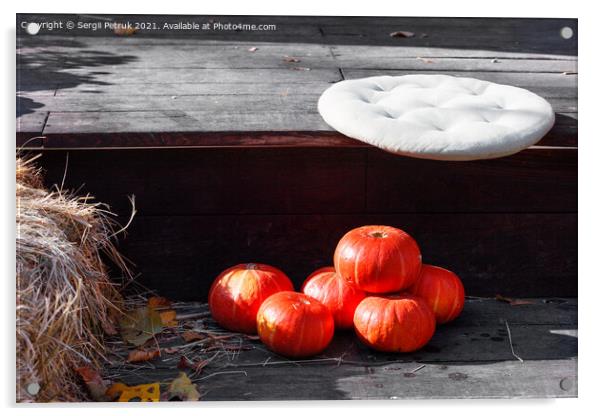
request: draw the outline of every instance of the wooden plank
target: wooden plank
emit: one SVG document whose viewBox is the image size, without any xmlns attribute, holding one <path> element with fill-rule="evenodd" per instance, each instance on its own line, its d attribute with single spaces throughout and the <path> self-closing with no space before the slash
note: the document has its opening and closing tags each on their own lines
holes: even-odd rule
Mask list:
<svg viewBox="0 0 602 416">
<path fill-rule="evenodd" d="M 203 376 L 217 375 L 206 380 L 192 377 L 203 393 L 202 401 L 241 400 L 330 400 L 357 399 L 388 400 L 411 399 L 505 398 L 546 398 L 577 397 L 577 360 L 546 360 L 525 362 L 505 361 L 485 365 L 479 364 L 460 364 L 456 365 L 426 364 L 415 377 L 406 375 L 419 366 L 415 363 L 369 368 L 330 365 L 326 366 L 292 366 L 284 368 L 260 367 L 225 373 L 215 370 L 210 373 L 206 371 Z M 151 370 L 139 371 L 124 375 L 118 379 L 132 385 L 158 381 L 169 382 L 178 376 L 178 368 L 167 370 Z"/>
<path fill-rule="evenodd" d="M 141 283 L 171 298 L 186 300 L 205 298 L 211 282 L 219 272 L 234 264 L 242 262 L 264 262 L 282 268 L 299 285 L 308 274 L 319 267 L 331 264 L 332 254 L 339 238 L 349 229 L 366 224 L 387 224 L 401 228 L 413 235 L 421 247 L 424 262 L 446 267 L 458 273 L 464 279 L 467 294 L 477 296 L 493 296 L 499 292 L 509 296 L 575 296 L 577 292 L 577 215 L 568 213 L 550 214 L 500 214 L 496 213 L 466 214 L 400 214 L 370 215 L 365 214 L 345 215 L 234 215 L 137 217 L 128 231 L 128 238 L 120 244 L 121 251 L 137 265 Z M 178 285 L 173 285 L 173 276 L 178 277 Z"/>
<path fill-rule="evenodd" d="M 406 377 L 405 374 L 412 370 L 410 365 L 400 366 L 393 369 L 387 367 L 377 368 L 369 375 L 355 375 L 342 377 L 337 380 L 337 389 L 344 392 L 346 398 L 359 399 L 413 399 L 490 398 L 532 398 L 577 397 L 577 360 L 551 360 L 549 361 L 531 361 L 523 363 L 514 361 L 503 362 L 486 365 L 470 364 L 455 366 L 426 366 L 414 377 Z M 230 376 L 228 381 L 232 382 L 234 377 Z"/>
<path fill-rule="evenodd" d="M 158 132 L 86 133 L 72 133 L 44 134 L 44 147 L 49 150 L 79 149 L 94 150 L 132 149 L 155 150 L 159 148 L 229 148 L 233 147 L 246 148 L 308 148 L 317 147 L 321 148 L 334 147 L 368 147 L 363 143 L 334 132 L 294 131 L 278 131 L 266 132 L 262 131 L 204 132 L 168 131 L 170 132 Z"/>
<path fill-rule="evenodd" d="M 113 68 L 118 64 L 121 71 L 136 68 L 160 68 L 164 69 L 179 68 L 282 68 L 305 67 L 314 69 L 343 67 L 352 68 L 413 69 L 430 71 L 437 70 L 463 70 L 509 72 L 577 72 L 577 61 L 564 59 L 516 59 L 509 57 L 503 59 L 454 57 L 440 56 L 451 52 L 446 49 L 444 53 L 438 48 L 431 48 L 425 51 L 426 56 L 410 55 L 414 48 L 386 47 L 374 46 L 363 55 L 365 48 L 361 46 L 340 47 L 336 46 L 332 48 L 324 45 L 288 43 L 284 44 L 258 43 L 251 52 L 248 47 L 237 45 L 218 45 L 199 42 L 195 45 L 119 45 L 108 45 L 95 42 L 79 48 L 53 46 L 22 49 L 17 56 L 17 66 L 19 70 L 39 67 L 57 69 L 74 69 L 82 67 L 91 67 L 101 69 Z"/>
<path fill-rule="evenodd" d="M 399 25 L 364 25 L 334 26 L 322 25 L 321 29 L 324 34 L 324 42 L 332 44 L 391 45 L 464 49 L 484 49 L 492 51 L 500 50 L 504 51 L 540 53 L 545 54 L 577 56 L 577 35 L 576 24 L 544 26 L 538 23 L 524 25 L 517 27 L 507 27 L 492 25 L 480 25 L 468 24 L 459 26 L 439 24 L 432 25 L 415 22 L 409 24 L 404 27 Z M 414 32 L 416 36 L 407 38 L 393 37 L 389 34 L 400 30 Z M 561 36 L 561 29 L 567 26 L 572 27 L 573 35 L 570 39 L 566 39 Z"/>
<path fill-rule="evenodd" d="M 275 149 L 260 151 L 249 149 L 162 150 L 134 151 L 94 151 L 44 152 L 41 163 L 46 170 L 46 184 L 61 183 L 68 157 L 68 170 L 65 176 L 65 187 L 75 189 L 86 183 L 83 192 L 89 192 L 100 200 L 110 204 L 117 212 L 126 215 L 129 210 L 128 195 L 135 194 L 139 215 L 188 215 L 237 213 L 241 214 L 274 213 L 327 213 L 358 212 L 364 208 L 365 155 L 361 149 L 332 149 L 306 149 L 301 152 L 295 149 Z M 100 165 L 107 174 L 97 174 Z"/>
<path fill-rule="evenodd" d="M 35 103 L 47 111 L 58 112 L 126 112 L 163 111 L 202 111 L 218 113 L 223 112 L 237 113 L 252 112 L 297 112 L 301 114 L 308 112 L 313 113 L 317 112 L 317 104 L 318 96 L 305 94 L 299 95 L 285 94 L 263 95 L 256 96 L 252 94 L 242 95 L 235 95 L 231 94 L 223 95 L 150 96 L 140 95 L 125 98 L 119 95 L 109 95 L 79 94 L 64 96 L 45 96 L 35 97 Z"/>
<path fill-rule="evenodd" d="M 510 330 L 514 351 L 523 361 L 572 359 L 577 357 L 577 300 L 564 298 L 516 299 L 524 303 L 519 306 L 514 306 L 488 298 L 467 299 L 461 316 L 451 323 L 438 327 L 432 340 L 421 350 L 411 353 L 382 353 L 374 351 L 359 341 L 352 331 L 337 331 L 332 341 L 325 351 L 305 363 L 306 365 L 327 366 L 331 364 L 368 367 L 388 366 L 394 367 L 408 363 L 428 363 L 489 363 L 518 360 L 512 353 L 508 334 Z M 212 360 L 206 370 L 222 367 L 232 367 L 242 370 L 258 366 L 291 367 L 289 360 L 270 351 L 260 342 L 233 338 L 232 343 L 244 342 L 246 348 L 234 360 L 222 357 Z M 208 305 L 204 303 L 194 303 L 178 302 L 178 314 L 209 313 Z M 180 357 L 171 355 L 153 363 L 154 369 L 169 370 Z M 223 333 L 223 329 L 208 316 L 199 322 L 187 322 L 195 326 L 199 326 Z M 161 348 L 185 345 L 183 338 L 158 339 Z M 123 367 L 109 369 L 113 375 L 130 371 L 127 364 Z M 113 352 L 125 361 L 129 351 L 121 349 Z"/>
<path fill-rule="evenodd" d="M 47 82 L 54 82 L 59 85 L 78 83 L 102 84 L 107 83 L 114 84 L 133 83 L 145 85 L 155 83 L 202 83 L 206 82 L 243 83 L 265 82 L 267 79 L 273 82 L 288 83 L 335 82 L 342 79 L 338 70 L 334 69 L 297 70 L 292 67 L 283 69 L 234 69 L 230 68 L 216 69 L 182 68 L 174 68 L 168 71 L 161 71 L 154 68 L 134 68 L 122 71 L 92 71 L 88 69 L 75 69 L 55 71 L 49 71 L 34 69 L 24 69 L 20 71 L 20 83 L 25 84 L 37 84 Z"/>
<path fill-rule="evenodd" d="M 527 210 L 532 212 L 577 211 L 577 150 L 560 151 L 541 149 L 528 149 L 513 156 L 491 160 L 464 162 L 443 162 L 403 158 L 380 151 L 367 151 L 367 212 L 519 212 Z"/>
<path fill-rule="evenodd" d="M 255 46 L 237 45 L 208 44 L 200 40 L 195 44 L 148 45 L 144 44 L 128 45 L 117 44 L 113 45 L 99 44 L 97 39 L 78 48 L 54 46 L 42 47 L 43 43 L 35 48 L 22 48 L 17 56 L 17 69 L 31 69 L 38 67 L 57 69 L 74 69 L 82 67 L 92 67 L 101 69 L 112 68 L 118 65 L 121 70 L 139 68 L 290 68 L 303 66 L 313 68 L 335 68 L 336 64 L 329 47 L 324 45 L 291 43 L 271 44 L 260 42 Z M 297 62 L 286 59 L 291 57 L 296 58 Z"/>
<path fill-rule="evenodd" d="M 336 58 L 353 62 L 352 57 L 357 56 L 359 65 L 363 61 L 382 62 L 384 66 L 389 57 L 400 57 L 413 58 L 420 57 L 430 59 L 480 59 L 489 60 L 493 59 L 504 60 L 543 60 L 552 62 L 561 61 L 577 62 L 578 57 L 574 55 L 508 50 L 493 50 L 489 47 L 472 45 L 464 48 L 453 47 L 423 46 L 413 46 L 398 40 L 396 44 L 386 45 L 342 44 L 330 44 Z"/>
<path fill-rule="evenodd" d="M 127 133 L 142 133 L 147 136 L 151 133 L 175 133 L 182 132 L 201 133 L 205 132 L 212 133 L 219 132 L 223 133 L 272 132 L 291 132 L 310 133 L 314 131 L 331 131 L 318 113 L 306 113 L 271 111 L 264 112 L 259 109 L 251 109 L 247 112 L 185 111 L 177 110 L 130 112 L 52 112 L 49 116 L 43 134 L 49 136 L 49 145 L 55 147 L 65 146 L 67 140 L 76 146 L 87 147 L 86 143 L 63 136 L 68 134 L 118 133 L 114 136 L 105 136 L 105 146 L 127 146 L 120 138 Z M 203 146 L 203 140 L 197 140 L 197 144 Z M 156 139 L 152 145 L 162 145 Z"/>
<path fill-rule="evenodd" d="M 578 303 L 576 298 L 546 298 L 514 299 L 523 303 L 515 305 L 502 301 L 486 298 L 468 298 L 465 302 L 464 310 L 454 325 L 461 327 L 475 327 L 499 324 L 507 321 L 513 329 L 515 325 L 522 326 L 536 325 L 563 326 L 569 326 L 576 330 L 578 319 Z"/>
<path fill-rule="evenodd" d="M 322 119 L 318 113 L 284 113 L 280 112 L 242 113 L 189 112 L 178 110 L 167 110 L 163 111 L 131 112 L 51 112 L 43 132 L 46 137 L 45 144 L 48 148 L 101 148 L 208 147 L 368 147 L 371 146 L 333 131 Z M 542 146 L 550 146 L 577 147 L 577 133 L 576 120 L 570 117 L 565 123 L 556 125 L 537 145 Z"/>
<path fill-rule="evenodd" d="M 18 48 L 23 52 L 40 51 L 66 46 L 70 48 L 82 50 L 98 48 L 102 51 L 111 51 L 117 48 L 129 54 L 135 54 L 138 49 L 171 47 L 175 49 L 200 47 L 205 48 L 248 50 L 257 46 L 257 51 L 282 48 L 293 50 L 297 48 L 305 48 L 307 44 L 303 39 L 289 39 L 284 42 L 273 39 L 247 39 L 240 37 L 228 40 L 217 40 L 209 38 L 203 38 L 201 43 L 198 38 L 165 38 L 139 37 L 135 36 L 126 38 L 118 37 L 102 37 L 102 45 L 99 45 L 98 38 L 50 36 L 37 36 L 33 40 L 29 37 L 17 39 Z M 407 39 L 394 39 L 390 45 L 379 45 L 369 41 L 361 42 L 362 37 L 346 36 L 330 36 L 327 43 L 324 38 L 309 43 L 314 46 L 331 47 L 335 52 L 354 51 L 371 55 L 375 54 L 382 55 L 382 51 L 389 50 L 395 54 L 413 58 L 417 56 L 460 58 L 484 58 L 533 59 L 565 60 L 574 61 L 578 60 L 576 54 L 568 54 L 522 51 L 515 48 L 506 50 L 502 49 L 492 50 L 491 45 L 480 45 L 472 44 L 455 47 L 419 46 L 408 44 Z M 341 40 L 338 44 L 335 39 Z"/>
<path fill-rule="evenodd" d="M 146 85 L 125 83 L 117 85 L 100 85 L 83 83 L 72 87 L 60 85 L 56 92 L 56 96 L 91 95 L 90 99 L 97 99 L 100 95 L 132 97 L 137 96 L 163 96 L 172 97 L 204 95 L 293 95 L 297 96 L 306 94 L 318 96 L 332 84 L 327 82 L 303 83 L 290 83 L 274 82 L 264 82 L 250 83 L 214 82 L 200 83 L 178 83 L 150 84 Z"/>
<path fill-rule="evenodd" d="M 204 394 L 203 400 L 249 400 L 322 398 L 389 399 L 401 398 L 512 397 L 568 396 L 577 394 L 577 299 L 523 299 L 522 300 L 533 303 L 514 306 L 491 299 L 468 299 L 461 317 L 451 323 L 438 327 L 434 337 L 422 350 L 407 354 L 378 353 L 365 346 L 349 331 L 337 332 L 330 346 L 319 356 L 293 362 L 269 351 L 258 341 L 244 341 L 245 349 L 234 354 L 222 353 L 215 358 L 214 352 L 194 352 L 199 359 L 213 357 L 201 375 L 189 375 Z M 165 354 L 143 369 L 137 364 L 124 363 L 129 351 L 120 343 L 114 351 L 113 363 L 105 367 L 104 374 L 111 379 L 132 384 L 138 384 L 157 381 L 167 383 L 177 376 L 179 354 Z M 208 311 L 207 304 L 178 302 L 178 310 L 184 313 Z M 188 323 L 215 330 L 221 330 L 211 318 L 198 318 Z M 162 348 L 183 345 L 184 341 L 178 337 L 159 338 L 158 343 Z M 511 353 L 508 330 L 511 330 L 514 352 L 521 355 L 522 363 Z M 312 389 L 317 383 L 319 390 Z"/>
<path fill-rule="evenodd" d="M 424 212 L 436 213 L 471 212 L 577 212 L 577 150 L 530 149 L 513 156 L 494 160 L 467 162 L 445 162 L 421 160 L 394 156 L 378 150 L 355 148 L 314 148 L 300 149 L 280 148 L 262 149 L 223 149 L 107 150 L 46 151 L 42 159 L 48 185 L 62 182 L 67 156 L 70 164 L 65 179 L 65 187 L 77 189 L 85 182 L 84 192 L 88 192 L 112 206 L 118 212 L 125 215 L 130 211 L 127 195 L 136 194 L 140 215 L 265 214 L 305 214 L 334 213 L 338 214 Z M 102 165 L 107 174 L 99 176 L 97 167 Z"/>
<path fill-rule="evenodd" d="M 393 368 L 413 364 L 414 368 L 418 367 L 418 363 L 430 364 L 439 363 L 451 364 L 458 363 L 478 363 L 484 365 L 502 361 L 519 361 L 512 355 L 505 323 L 497 326 L 483 327 L 443 326 L 438 328 L 432 340 L 422 349 L 413 353 L 379 353 L 362 344 L 354 334 L 350 331 L 336 333 L 331 343 L 324 352 L 314 357 L 306 364 L 324 368 L 335 365 L 377 368 L 386 364 Z M 537 324 L 529 326 L 510 326 L 515 353 L 524 361 L 530 362 L 538 360 L 564 360 L 577 358 L 577 330 L 568 326 L 558 327 Z M 267 362 L 270 368 L 289 368 L 293 366 L 288 359 L 273 353 L 259 342 L 245 342 L 246 349 L 234 360 L 225 360 L 222 356 L 204 370 L 209 371 L 222 367 L 244 371 L 258 367 Z M 161 371 L 172 369 L 177 363 L 178 356 L 169 356 L 164 359 L 153 361 L 154 368 Z M 126 368 L 110 370 L 113 375 L 120 377 L 132 369 Z M 183 345 L 182 340 L 178 338 L 173 342 L 166 343 L 166 348 Z M 127 351 L 122 351 L 121 357 L 124 362 L 127 356 Z"/>
<path fill-rule="evenodd" d="M 429 52 L 425 56 L 417 55 L 413 57 L 401 57 L 399 53 L 393 53 L 387 56 L 366 56 L 353 51 L 345 54 L 338 54 L 336 64 L 343 68 L 352 69 L 378 69 L 436 71 L 464 71 L 487 72 L 519 72 L 552 73 L 577 72 L 577 61 L 565 60 L 494 58 L 463 58 L 431 57 L 427 55 L 437 55 Z M 409 52 L 404 48 L 395 48 L 404 50 L 403 56 Z"/>
<path fill-rule="evenodd" d="M 286 91 L 286 87 L 277 94 L 245 94 L 237 95 L 233 94 L 179 95 L 146 95 L 141 89 L 136 89 L 137 93 L 124 99 L 123 95 L 97 94 L 88 94 L 84 93 L 54 96 L 48 95 L 32 95 L 20 96 L 19 100 L 29 100 L 35 104 L 35 109 L 41 108 L 45 111 L 58 112 L 134 112 L 172 110 L 191 111 L 202 111 L 253 112 L 260 108 L 264 111 L 295 112 L 316 112 L 319 93 L 311 94 Z M 566 113 L 562 119 L 556 122 L 568 122 L 567 118 L 576 119 L 577 99 L 563 99 L 555 98 L 549 101 L 557 113 Z"/>
</svg>

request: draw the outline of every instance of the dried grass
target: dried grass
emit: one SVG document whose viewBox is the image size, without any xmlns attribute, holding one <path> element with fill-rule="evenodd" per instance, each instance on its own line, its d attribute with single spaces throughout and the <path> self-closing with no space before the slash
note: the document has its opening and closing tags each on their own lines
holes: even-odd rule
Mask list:
<svg viewBox="0 0 602 416">
<path fill-rule="evenodd" d="M 75 376 L 74 368 L 83 365 L 97 365 L 104 357 L 103 336 L 115 332 L 114 322 L 124 305 L 116 284 L 109 280 L 101 255 L 107 255 L 129 277 L 127 266 L 111 242 L 116 225 L 103 205 L 86 198 L 77 197 L 60 189 L 47 190 L 43 188 L 40 173 L 33 163 L 35 158 L 18 158 L 16 171 L 17 227 L 16 249 L 17 279 L 17 400 L 26 402 L 71 401 L 85 400 L 87 395 Z"/>
</svg>

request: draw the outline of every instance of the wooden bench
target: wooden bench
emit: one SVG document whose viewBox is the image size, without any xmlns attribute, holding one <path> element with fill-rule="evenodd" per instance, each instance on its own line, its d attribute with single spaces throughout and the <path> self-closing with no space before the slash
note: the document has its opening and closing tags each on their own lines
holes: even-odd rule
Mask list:
<svg viewBox="0 0 602 416">
<path fill-rule="evenodd" d="M 392 224 L 411 233 L 421 246 L 424 261 L 453 269 L 463 278 L 469 296 L 577 297 L 577 20 L 565 19 L 485 19 L 189 16 L 184 20 L 277 24 L 275 32 L 139 32 L 129 38 L 74 31 L 17 38 L 17 145 L 41 153 L 48 184 L 62 183 L 109 204 L 124 223 L 129 216 L 128 195 L 135 194 L 137 214 L 119 248 L 135 263 L 139 282 L 167 297 L 184 301 L 204 299 L 212 279 L 231 264 L 250 261 L 269 263 L 283 269 L 298 285 L 313 269 L 330 264 L 336 242 L 349 228 L 370 223 Z M 426 72 L 466 76 L 527 88 L 549 100 L 556 112 L 556 126 L 535 146 L 508 158 L 471 162 L 440 162 L 397 157 L 339 134 L 324 123 L 315 108 L 320 93 L 335 81 L 375 75 L 396 75 Z M 415 32 L 412 38 L 391 37 L 389 33 L 401 30 Z M 69 16 L 74 20 L 115 19 L 110 16 Z M 559 35 L 562 27 L 570 27 L 575 35 L 568 40 Z M 31 21 L 36 16 L 20 15 L 18 19 Z M 167 16 L 172 23 L 183 18 Z M 144 17 L 157 22 L 164 18 Z"/>
</svg>

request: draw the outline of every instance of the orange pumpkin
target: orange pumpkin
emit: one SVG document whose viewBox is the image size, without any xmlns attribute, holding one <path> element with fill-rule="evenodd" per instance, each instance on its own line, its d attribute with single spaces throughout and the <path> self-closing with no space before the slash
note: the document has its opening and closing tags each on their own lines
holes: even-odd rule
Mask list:
<svg viewBox="0 0 602 416">
<path fill-rule="evenodd" d="M 425 299 L 434 312 L 438 324 L 446 323 L 458 317 L 462 310 L 464 305 L 465 292 L 462 282 L 456 274 L 450 271 L 440 267 L 424 264 L 418 279 L 409 290 L 412 293 Z"/>
<path fill-rule="evenodd" d="M 362 342 L 374 349 L 386 352 L 411 352 L 419 349 L 426 345 L 433 335 L 435 330 L 436 322 L 434 314 L 426 301 L 416 296 L 405 294 L 397 295 L 369 296 L 360 303 L 355 311 L 354 322 L 356 333 Z"/>
<path fill-rule="evenodd" d="M 328 307 L 333 316 L 336 328 L 341 329 L 348 329 L 353 328 L 353 318 L 356 307 L 366 296 L 365 292 L 348 282 L 335 272 L 334 267 L 326 267 L 318 269 L 307 278 L 302 287 L 302 292 L 307 295 L 317 300 Z"/>
<path fill-rule="evenodd" d="M 334 320 L 328 308 L 316 300 L 304 294 L 290 291 L 283 291 L 275 294 L 266 299 L 261 306 L 257 315 L 257 329 L 260 339 L 269 349 L 281 355 L 289 357 L 306 357 L 318 354 L 328 346 L 334 336 Z"/>
<path fill-rule="evenodd" d="M 387 293 L 400 291 L 412 285 L 418 277 L 421 265 L 421 255 L 418 245 L 411 236 L 399 229 L 388 226 L 371 225 L 357 228 L 350 231 L 342 237 L 336 248 L 334 256 L 334 265 L 337 272 L 344 278 L 366 292 L 377 293 Z"/>
<path fill-rule="evenodd" d="M 210 289 L 208 302 L 212 317 L 222 326 L 230 330 L 252 334 L 256 333 L 257 328 L 256 319 L 258 309 L 265 299 L 276 292 L 293 290 L 293 285 L 289 278 L 280 270 L 269 265 L 251 263 L 236 265 L 222 272 L 215 280 Z"/>
</svg>

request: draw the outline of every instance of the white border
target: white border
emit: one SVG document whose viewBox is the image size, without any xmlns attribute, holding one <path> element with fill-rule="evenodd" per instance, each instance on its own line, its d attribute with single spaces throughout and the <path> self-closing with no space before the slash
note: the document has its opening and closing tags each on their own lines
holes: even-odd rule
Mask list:
<svg viewBox="0 0 602 416">
<path fill-rule="evenodd" d="M 601 357 L 600 312 L 601 275 L 598 265 L 601 229 L 601 192 L 602 138 L 599 130 L 600 96 L 600 16 L 592 2 L 556 1 L 529 2 L 524 0 L 506 0 L 494 2 L 474 1 L 400 1 L 372 0 L 368 2 L 309 0 L 294 2 L 251 0 L 184 3 L 174 2 L 107 0 L 95 2 L 45 0 L 30 0 L 17 2 L 4 2 L 0 16 L 2 23 L 2 95 L 4 104 L 2 114 L 3 138 L 2 169 L 2 230 L 1 264 L 5 266 L 3 275 L 4 339 L 2 346 L 2 400 L 11 413 L 34 411 L 32 406 L 11 407 L 14 397 L 14 195 L 14 128 L 15 100 L 14 37 L 15 13 L 145 13 L 168 14 L 262 14 L 298 15 L 465 16 L 516 17 L 566 17 L 579 18 L 579 119 L 580 142 L 579 159 L 579 333 L 579 399 L 502 401 L 478 400 L 392 402 L 236 403 L 203 403 L 193 411 L 221 414 L 230 409 L 243 416 L 250 413 L 273 414 L 305 414 L 322 408 L 332 413 L 337 408 L 345 408 L 345 413 L 365 414 L 374 406 L 381 412 L 417 411 L 421 414 L 474 414 L 501 415 L 542 412 L 547 415 L 580 413 L 597 404 Z M 121 407 L 129 416 L 189 412 L 191 408 L 164 404 L 160 406 L 129 405 Z M 83 405 L 57 405 L 35 409 L 46 414 L 81 415 Z M 104 406 L 89 404 L 84 406 L 87 416 L 103 415 L 118 411 L 115 405 Z"/>
</svg>

